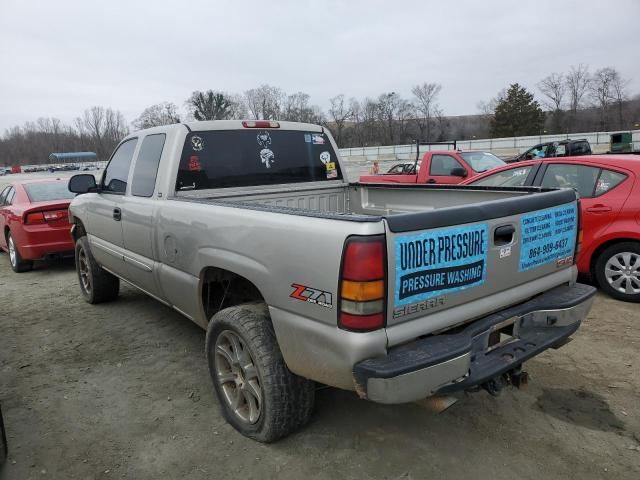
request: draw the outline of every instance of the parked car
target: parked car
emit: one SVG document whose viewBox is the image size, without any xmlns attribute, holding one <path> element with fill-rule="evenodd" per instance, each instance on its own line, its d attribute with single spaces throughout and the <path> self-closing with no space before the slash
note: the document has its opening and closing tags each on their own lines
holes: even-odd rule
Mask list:
<svg viewBox="0 0 640 480">
<path fill-rule="evenodd" d="M 592 151 L 588 140 L 583 139 L 577 140 L 568 140 L 549 142 L 539 144 L 527 150 L 521 154 L 507 161 L 509 162 L 527 160 L 540 158 L 561 157 L 591 155 Z"/>
<path fill-rule="evenodd" d="M 271 121 L 205 121 L 157 127 L 131 134 L 117 147 L 98 185 L 91 174 L 74 175 L 68 189 L 79 194 L 70 204 L 80 294 L 92 304 L 116 299 L 122 278 L 207 329 L 205 345 L 210 373 L 224 418 L 242 434 L 260 441 L 274 441 L 307 424 L 314 407 L 314 381 L 356 392 L 362 397 L 379 403 L 405 403 L 439 393 L 468 390 L 481 385 L 494 393 L 507 383 L 523 383 L 522 363 L 550 347 L 560 347 L 577 329 L 590 308 L 595 288 L 576 283 L 577 272 L 573 262 L 578 234 L 576 193 L 572 190 L 514 192 L 499 188 L 480 191 L 458 186 L 349 184 L 332 135 L 320 125 Z M 534 234 L 517 243 L 524 220 L 544 238 L 544 252 Z M 538 221 L 550 214 L 556 223 Z"/>
<path fill-rule="evenodd" d="M 454 150 L 437 150 L 424 153 L 420 160 L 418 154 L 415 162 L 395 165 L 388 173 L 364 175 L 360 177 L 360 183 L 374 183 L 453 184 L 457 184 L 468 178 L 474 177 L 480 173 L 490 169 L 505 165 L 503 161 L 491 153 L 479 151 L 461 151 L 455 149 L 455 143 L 445 144 L 454 146 Z M 439 143 L 428 143 L 420 142 L 419 145 L 442 145 Z"/>
<path fill-rule="evenodd" d="M 44 179 L 13 182 L 5 187 L 0 193 L 0 248 L 9 253 L 11 267 L 16 272 L 25 272 L 32 268 L 33 261 L 55 255 L 73 255 L 74 247 L 70 232 L 67 209 L 74 194 L 68 191 L 66 179 Z"/>
<path fill-rule="evenodd" d="M 550 188 L 572 188 L 579 192 L 583 233 L 581 249 L 577 259 L 578 270 L 581 274 L 593 278 L 606 293 L 619 300 L 640 302 L 640 161 L 627 155 L 593 155 L 575 158 L 534 160 L 520 162 L 489 172 L 463 183 L 467 185 L 494 187 L 538 186 Z"/>
</svg>

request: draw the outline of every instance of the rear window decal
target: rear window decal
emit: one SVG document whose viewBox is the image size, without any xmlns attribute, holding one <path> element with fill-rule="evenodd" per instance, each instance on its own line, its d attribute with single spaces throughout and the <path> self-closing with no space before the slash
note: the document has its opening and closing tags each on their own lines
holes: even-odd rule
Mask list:
<svg viewBox="0 0 640 480">
<path fill-rule="evenodd" d="M 311 143 L 312 141 L 311 134 L 304 134 L 304 139 L 305 143 Z"/>
<path fill-rule="evenodd" d="M 519 271 L 525 271 L 572 256 L 574 251 L 577 229 L 577 208 L 575 203 L 571 203 L 562 206 L 538 211 L 521 216 L 521 233 L 522 239 L 520 251 Z M 560 266 L 567 262 L 562 262 L 556 266 Z"/>
<path fill-rule="evenodd" d="M 201 169 L 201 165 L 200 161 L 199 156 L 193 154 L 190 158 L 188 167 L 189 171 L 200 171 Z"/>
<path fill-rule="evenodd" d="M 195 135 L 191 137 L 191 141 L 192 149 L 195 151 L 202 151 L 204 147 L 204 142 L 202 138 L 199 136 Z"/>
<path fill-rule="evenodd" d="M 321 134 L 313 134 L 312 137 L 312 142 L 313 144 L 324 145 L 325 143 L 325 139 L 323 135 Z"/>
<path fill-rule="evenodd" d="M 263 131 L 257 134 L 257 142 L 259 146 L 265 149 L 269 148 L 270 147 L 272 142 L 270 134 L 266 131 Z"/>
<path fill-rule="evenodd" d="M 413 235 L 398 236 L 395 240 L 395 305 L 405 305 L 445 294 L 480 286 L 486 281 L 488 242 L 488 224 L 476 224 L 465 227 L 458 227 L 436 230 Z"/>
<path fill-rule="evenodd" d="M 267 167 L 265 168 L 270 168 L 271 164 L 275 162 L 275 157 L 274 152 L 267 148 L 265 148 L 260 151 L 260 156 L 261 162 Z"/>
<path fill-rule="evenodd" d="M 326 165 L 331 159 L 330 153 L 328 151 L 324 151 L 320 153 L 319 157 L 321 162 Z"/>
</svg>

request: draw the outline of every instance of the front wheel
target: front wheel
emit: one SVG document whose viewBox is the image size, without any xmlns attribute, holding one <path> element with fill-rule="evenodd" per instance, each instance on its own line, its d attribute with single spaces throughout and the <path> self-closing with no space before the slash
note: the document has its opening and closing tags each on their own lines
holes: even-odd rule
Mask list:
<svg viewBox="0 0 640 480">
<path fill-rule="evenodd" d="M 607 293 L 614 298 L 624 301 L 635 302 L 640 302 L 640 242 L 621 242 L 608 247 L 601 253 L 596 262 L 595 267 L 595 273 L 596 279 L 600 287 Z"/>
<path fill-rule="evenodd" d="M 288 370 L 278 346 L 266 305 L 262 304 L 244 304 L 221 310 L 212 319 L 207 330 L 206 345 L 208 365 L 223 415 L 228 422 L 243 435 L 261 442 L 272 442 L 288 435 L 308 423 L 314 407 L 315 387 L 313 382 L 298 376 Z"/>
<path fill-rule="evenodd" d="M 10 231 L 7 235 L 7 242 L 9 253 L 10 263 L 12 268 L 15 272 L 20 273 L 25 272 L 31 270 L 33 266 L 33 262 L 28 260 L 24 260 L 21 256 L 19 252 L 16 244 Z"/>
<path fill-rule="evenodd" d="M 93 304 L 114 300 L 118 296 L 119 290 L 119 279 L 115 276 L 100 267 L 94 258 L 90 250 L 88 241 L 85 235 L 77 240 L 75 250 L 75 260 L 77 273 L 81 291 L 83 297 L 88 303 Z"/>
</svg>

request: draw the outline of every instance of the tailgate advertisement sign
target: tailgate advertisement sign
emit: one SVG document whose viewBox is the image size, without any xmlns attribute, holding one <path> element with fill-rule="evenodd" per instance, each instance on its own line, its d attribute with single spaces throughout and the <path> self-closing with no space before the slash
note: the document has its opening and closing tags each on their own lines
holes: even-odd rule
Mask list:
<svg viewBox="0 0 640 480">
<path fill-rule="evenodd" d="M 451 228 L 430 231 L 419 234 L 395 237 L 395 305 L 405 305 L 441 295 L 479 286 L 485 282 L 488 245 L 488 228 L 486 224 L 477 224 L 472 226 Z"/>
<path fill-rule="evenodd" d="M 521 227 L 522 243 L 520 252 L 519 271 L 526 271 L 552 262 L 559 261 L 573 257 L 577 230 L 577 205 L 573 203 L 558 207 L 534 212 L 521 217 Z"/>
</svg>

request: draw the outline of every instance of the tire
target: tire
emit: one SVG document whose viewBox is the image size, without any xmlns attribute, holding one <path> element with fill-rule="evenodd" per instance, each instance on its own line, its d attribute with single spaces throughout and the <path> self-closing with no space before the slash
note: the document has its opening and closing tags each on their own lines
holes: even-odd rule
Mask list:
<svg viewBox="0 0 640 480">
<path fill-rule="evenodd" d="M 288 370 L 280 351 L 266 305 L 262 304 L 244 304 L 222 310 L 214 315 L 208 326 L 206 341 L 206 350 L 209 369 L 223 416 L 242 435 L 261 442 L 273 442 L 294 432 L 309 422 L 315 403 L 315 383 L 298 376 Z"/>
<path fill-rule="evenodd" d="M 90 250 L 88 241 L 86 236 L 82 236 L 77 241 L 75 247 L 75 264 L 81 291 L 84 299 L 91 304 L 96 304 L 109 301 L 116 299 L 119 293 L 119 278 L 113 275 L 100 267 L 95 260 Z"/>
<path fill-rule="evenodd" d="M 631 302 L 640 302 L 640 242 L 620 242 L 612 245 L 608 247 L 600 254 L 595 263 L 594 272 L 597 281 L 600 288 L 612 297 L 619 300 Z"/>
<path fill-rule="evenodd" d="M 11 266 L 14 272 L 21 273 L 31 270 L 33 266 L 33 262 L 31 261 L 22 259 L 17 246 L 10 232 L 7 232 L 6 240 L 9 253 L 9 257 Z"/>
</svg>

